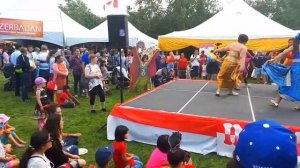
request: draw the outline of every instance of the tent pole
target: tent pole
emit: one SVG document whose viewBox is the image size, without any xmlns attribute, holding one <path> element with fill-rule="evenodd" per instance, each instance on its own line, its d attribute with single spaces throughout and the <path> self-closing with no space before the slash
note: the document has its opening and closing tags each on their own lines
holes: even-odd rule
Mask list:
<svg viewBox="0 0 300 168">
<path fill-rule="evenodd" d="M 63 11 L 59 10 L 60 14 L 60 19 L 62 28 L 63 40 L 63 48 L 64 50 L 66 46 L 66 42 L 64 30 L 63 21 L 61 12 Z"/>
</svg>

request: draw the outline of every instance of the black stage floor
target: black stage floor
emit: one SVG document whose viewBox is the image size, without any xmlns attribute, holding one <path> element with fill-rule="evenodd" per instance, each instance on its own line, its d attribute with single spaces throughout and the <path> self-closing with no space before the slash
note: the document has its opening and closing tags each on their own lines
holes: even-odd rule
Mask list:
<svg viewBox="0 0 300 168">
<path fill-rule="evenodd" d="M 277 97 L 277 87 L 272 85 L 252 84 L 247 88 L 245 87 L 240 89 L 238 96 L 232 96 L 222 93 L 220 97 L 215 97 L 216 84 L 215 82 L 183 80 L 177 80 L 161 87 L 160 88 L 122 105 L 131 107 L 156 110 L 168 112 L 173 112 L 189 114 L 201 116 L 217 117 L 250 121 L 265 119 L 273 120 L 285 125 L 294 126 L 300 126 L 300 111 L 294 110 L 295 103 L 283 100 L 278 108 L 271 106 L 270 99 Z"/>
</svg>

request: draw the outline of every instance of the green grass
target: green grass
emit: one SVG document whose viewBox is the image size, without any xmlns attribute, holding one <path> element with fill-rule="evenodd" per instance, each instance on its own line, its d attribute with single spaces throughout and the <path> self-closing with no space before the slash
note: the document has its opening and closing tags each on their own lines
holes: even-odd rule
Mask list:
<svg viewBox="0 0 300 168">
<path fill-rule="evenodd" d="M 80 139 L 80 147 L 88 148 L 89 153 L 81 157 L 87 161 L 88 165 L 94 164 L 94 154 L 97 148 L 101 146 L 107 146 L 112 142 L 107 140 L 107 136 L 106 129 L 99 130 L 100 127 L 105 124 L 109 112 L 103 113 L 97 112 L 97 114 L 90 114 L 89 109 L 89 104 L 88 99 L 80 97 L 81 105 L 73 109 L 63 109 L 64 121 L 64 132 L 71 133 L 79 132 L 83 134 Z M 6 81 L 1 72 L 0 79 L 0 113 L 4 113 L 11 117 L 9 123 L 17 128 L 17 134 L 29 143 L 29 139 L 32 133 L 37 130 L 37 122 L 32 119 L 35 102 L 33 95 L 31 94 L 31 98 L 29 102 L 23 103 L 19 97 L 15 97 L 13 92 L 3 92 L 3 85 Z M 221 157 L 215 154 L 204 155 L 196 154 L 192 154 L 193 163 L 199 168 L 221 168 L 225 166 L 229 159 L 225 157 Z M 154 146 L 144 144 L 135 142 L 128 142 L 128 151 L 141 157 L 143 163 L 146 163 L 154 147 Z M 107 110 L 110 112 L 114 105 L 120 101 L 119 91 L 114 89 L 112 85 L 113 95 L 106 98 Z M 25 150 L 26 149 L 15 149 L 14 152 L 20 159 Z M 135 96 L 135 94 L 125 91 L 125 101 Z M 100 102 L 97 106 L 100 110 Z"/>
</svg>

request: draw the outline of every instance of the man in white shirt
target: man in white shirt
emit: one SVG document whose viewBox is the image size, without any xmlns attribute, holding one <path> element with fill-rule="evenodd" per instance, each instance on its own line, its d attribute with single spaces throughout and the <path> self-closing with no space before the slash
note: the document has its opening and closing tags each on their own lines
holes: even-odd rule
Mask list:
<svg viewBox="0 0 300 168">
<path fill-rule="evenodd" d="M 192 68 L 191 74 L 191 78 L 193 79 L 197 79 L 199 77 L 199 73 L 200 63 L 199 64 L 200 58 L 199 52 L 200 51 L 196 50 L 195 49 L 194 54 L 191 55 L 190 60 Z"/>
</svg>

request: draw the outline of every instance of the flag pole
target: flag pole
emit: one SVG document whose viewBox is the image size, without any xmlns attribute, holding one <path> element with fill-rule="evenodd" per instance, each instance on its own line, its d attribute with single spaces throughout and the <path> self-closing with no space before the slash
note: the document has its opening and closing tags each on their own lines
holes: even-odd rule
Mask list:
<svg viewBox="0 0 300 168">
<path fill-rule="evenodd" d="M 123 89 L 124 77 L 122 69 L 122 57 L 121 48 L 119 48 L 119 53 L 120 67 L 120 99 L 122 104 L 124 100 Z"/>
<path fill-rule="evenodd" d="M 59 8 L 60 18 L 62 28 L 63 42 L 63 49 L 65 49 L 66 43 L 65 35 L 64 30 L 63 21 L 61 12 L 62 12 Z"/>
</svg>

